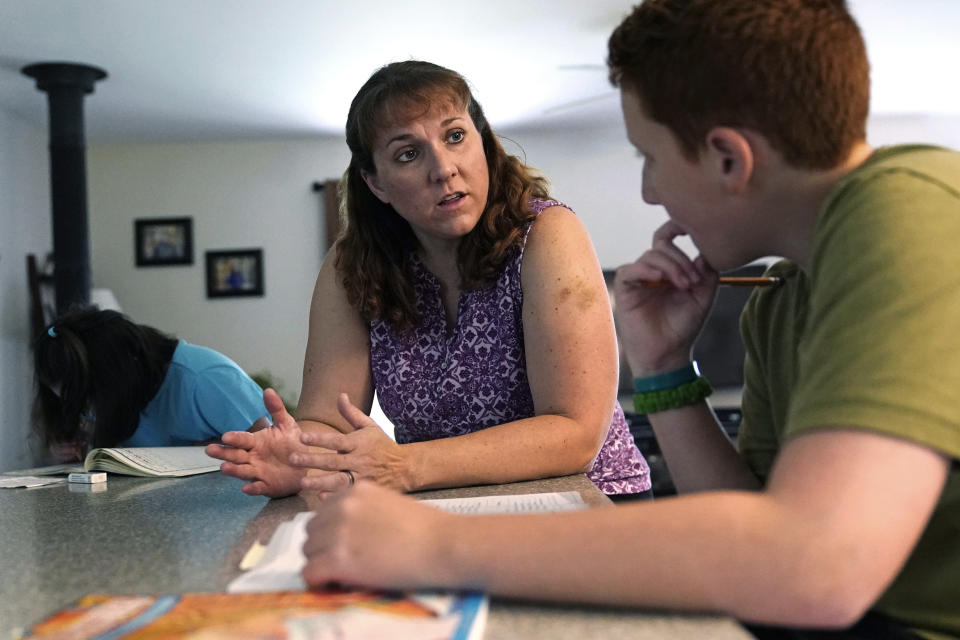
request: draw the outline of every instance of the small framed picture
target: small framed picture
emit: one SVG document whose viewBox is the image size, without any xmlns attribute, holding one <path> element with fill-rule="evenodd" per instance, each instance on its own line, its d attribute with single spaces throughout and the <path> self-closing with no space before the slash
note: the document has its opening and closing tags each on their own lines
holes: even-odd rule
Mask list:
<svg viewBox="0 0 960 640">
<path fill-rule="evenodd" d="M 193 265 L 192 219 L 188 217 L 182 218 L 155 218 L 135 220 L 135 257 L 137 266 Z"/>
<path fill-rule="evenodd" d="M 263 265 L 263 254 L 262 249 L 211 250 L 206 252 L 206 271 L 207 293 L 208 298 L 243 296 L 264 296 Z"/>
</svg>

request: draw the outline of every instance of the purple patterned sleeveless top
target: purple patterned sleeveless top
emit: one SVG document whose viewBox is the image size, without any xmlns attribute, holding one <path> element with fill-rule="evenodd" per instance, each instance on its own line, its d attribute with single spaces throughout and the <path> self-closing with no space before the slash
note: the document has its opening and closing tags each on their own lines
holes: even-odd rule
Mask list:
<svg viewBox="0 0 960 640">
<path fill-rule="evenodd" d="M 496 425 L 535 416 L 534 405 L 527 377 L 522 320 L 523 295 L 520 275 L 524 248 L 533 220 L 526 227 L 523 242 L 506 263 L 496 282 L 483 288 L 460 293 L 456 324 L 448 333 L 439 282 L 413 253 L 408 262 L 421 324 L 408 333 L 396 332 L 387 321 L 373 321 L 370 328 L 371 360 L 374 383 L 381 408 L 394 425 L 396 441 L 403 444 L 466 434 Z M 608 435 L 587 475 L 604 494 L 640 493 L 651 488 L 648 465 L 635 445 L 619 403 L 616 404 Z M 549 206 L 560 205 L 558 201 L 534 199 L 530 208 L 538 215 Z"/>
</svg>

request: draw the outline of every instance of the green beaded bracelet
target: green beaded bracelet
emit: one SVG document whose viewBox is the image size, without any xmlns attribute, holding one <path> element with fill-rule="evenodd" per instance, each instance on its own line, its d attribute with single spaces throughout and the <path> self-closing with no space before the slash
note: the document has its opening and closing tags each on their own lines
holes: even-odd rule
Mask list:
<svg viewBox="0 0 960 640">
<path fill-rule="evenodd" d="M 692 405 L 708 397 L 714 391 L 708 381 L 701 375 L 692 381 L 673 388 L 634 394 L 634 412 L 643 414 L 652 413 Z"/>
</svg>

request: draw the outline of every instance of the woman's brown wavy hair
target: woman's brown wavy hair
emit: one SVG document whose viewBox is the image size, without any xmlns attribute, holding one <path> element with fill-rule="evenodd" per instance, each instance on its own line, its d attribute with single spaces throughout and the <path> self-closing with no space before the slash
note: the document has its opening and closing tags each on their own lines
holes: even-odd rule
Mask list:
<svg viewBox="0 0 960 640">
<path fill-rule="evenodd" d="M 381 127 L 424 113 L 446 99 L 460 108 L 465 107 L 480 134 L 489 172 L 488 200 L 478 223 L 461 241 L 457 252 L 461 284 L 464 289 L 476 289 L 494 281 L 501 267 L 522 239 L 523 225 L 533 217 L 529 201 L 534 197 L 548 197 L 547 180 L 513 156 L 507 155 L 462 76 L 452 70 L 424 61 L 405 61 L 386 65 L 372 75 L 353 99 L 347 119 L 346 137 L 352 156 L 340 186 L 340 214 L 343 229 L 335 246 L 335 267 L 350 303 L 366 321 L 384 320 L 401 329 L 408 329 L 420 322 L 406 258 L 417 248 L 417 240 L 410 226 L 391 206 L 380 201 L 369 189 L 360 172 L 374 175 L 373 145 Z"/>
</svg>

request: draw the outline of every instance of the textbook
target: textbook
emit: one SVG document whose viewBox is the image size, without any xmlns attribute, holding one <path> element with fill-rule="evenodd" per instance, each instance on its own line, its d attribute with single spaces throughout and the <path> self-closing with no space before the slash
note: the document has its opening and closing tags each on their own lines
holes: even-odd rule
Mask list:
<svg viewBox="0 0 960 640">
<path fill-rule="evenodd" d="M 218 471 L 221 462 L 206 455 L 203 446 L 178 446 L 176 447 L 142 447 L 130 448 L 114 447 L 93 449 L 86 456 L 82 465 L 77 463 L 63 464 L 0 473 L 3 476 L 14 476 L 18 477 L 64 475 L 76 472 L 104 471 L 125 475 L 153 477 L 178 477 Z"/>
<path fill-rule="evenodd" d="M 203 446 L 183 446 L 179 447 L 104 448 L 93 449 L 86 456 L 83 465 L 83 471 L 104 471 L 126 475 L 156 477 L 178 477 L 218 471 L 220 467 L 220 461 L 206 455 Z"/>
<path fill-rule="evenodd" d="M 436 599 L 409 594 L 363 591 L 328 590 L 323 592 L 197 593 L 136 596 L 126 595 L 91 594 L 33 626 L 26 634 L 14 636 L 22 640 L 46 640 L 141 639 L 172 640 L 192 638 L 219 639 L 237 638 L 350 640 L 363 638 L 479 640 L 485 625 L 488 597 L 477 593 L 454 594 L 438 609 Z"/>
</svg>

